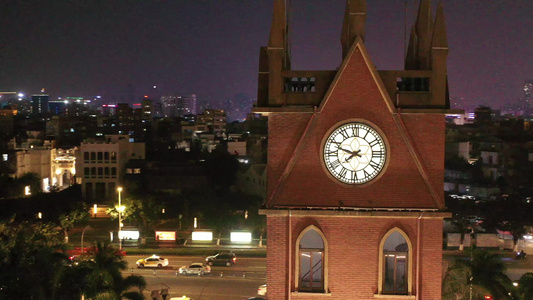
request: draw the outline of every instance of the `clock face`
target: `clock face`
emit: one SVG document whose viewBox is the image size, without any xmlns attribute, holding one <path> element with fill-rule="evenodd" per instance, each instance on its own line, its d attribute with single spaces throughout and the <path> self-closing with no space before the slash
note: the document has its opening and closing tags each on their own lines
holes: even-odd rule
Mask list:
<svg viewBox="0 0 533 300">
<path fill-rule="evenodd" d="M 382 136 L 373 128 L 365 123 L 355 122 L 350 122 L 342 125 L 334 130 L 326 139 L 323 149 L 323 158 L 326 168 L 332 176 L 343 183 L 355 185 L 367 183 L 378 176 L 384 168 L 388 154 L 386 145 Z"/>
</svg>

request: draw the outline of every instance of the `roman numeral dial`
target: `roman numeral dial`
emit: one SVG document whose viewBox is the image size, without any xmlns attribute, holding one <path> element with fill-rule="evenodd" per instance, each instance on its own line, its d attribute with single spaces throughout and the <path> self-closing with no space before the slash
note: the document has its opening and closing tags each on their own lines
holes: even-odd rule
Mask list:
<svg viewBox="0 0 533 300">
<path fill-rule="evenodd" d="M 378 131 L 368 124 L 357 122 L 350 122 L 342 125 L 333 130 L 327 137 L 323 146 L 323 152 L 322 156 L 324 164 L 329 173 L 336 179 L 344 183 L 356 185 L 366 183 L 377 177 L 382 171 L 385 165 L 388 153 L 385 141 Z"/>
</svg>

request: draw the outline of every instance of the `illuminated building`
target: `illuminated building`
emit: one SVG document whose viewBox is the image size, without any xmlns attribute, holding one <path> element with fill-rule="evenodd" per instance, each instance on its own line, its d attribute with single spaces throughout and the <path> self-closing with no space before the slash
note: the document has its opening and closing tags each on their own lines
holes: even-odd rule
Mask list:
<svg viewBox="0 0 533 300">
<path fill-rule="evenodd" d="M 269 240 L 267 252 L 267 282 L 269 299 L 441 299 L 442 273 L 442 247 L 443 219 L 451 216 L 446 210 L 444 200 L 444 170 L 445 114 L 457 112 L 449 109 L 447 74 L 447 58 L 448 48 L 442 3 L 440 3 L 434 20 L 430 0 L 421 0 L 405 59 L 405 70 L 376 70 L 365 44 L 366 0 L 347 0 L 341 36 L 342 62 L 335 70 L 292 70 L 288 34 L 286 0 L 275 0 L 268 46 L 260 48 L 257 105 L 252 111 L 268 115 L 268 133 L 267 198 L 259 214 L 266 215 Z"/>
<path fill-rule="evenodd" d="M 220 109 L 205 109 L 203 113 L 196 116 L 196 131 L 199 132 L 213 133 L 219 135 L 226 131 L 226 115 L 224 110 Z"/>
<path fill-rule="evenodd" d="M 83 197 L 89 200 L 101 201 L 115 197 L 116 189 L 122 181 L 124 174 L 125 165 L 131 159 L 145 159 L 145 143 L 131 143 L 128 135 L 106 135 L 104 140 L 97 140 L 89 139 L 80 144 L 79 150 L 76 154 L 76 165 L 77 183 L 81 184 Z"/>
<path fill-rule="evenodd" d="M 47 94 L 35 94 L 31 96 L 32 100 L 32 113 L 36 115 L 39 114 L 45 114 L 49 112 L 49 95 Z"/>
<path fill-rule="evenodd" d="M 75 148 L 71 149 L 60 149 L 56 148 L 51 150 L 51 159 L 52 163 L 51 168 L 51 179 L 52 177 L 51 186 L 54 188 L 60 189 L 68 187 L 74 183 L 74 177 L 76 173 L 75 164 L 76 166 Z"/>
<path fill-rule="evenodd" d="M 162 113 L 164 117 L 180 117 L 184 115 L 191 114 L 196 114 L 196 94 L 192 94 L 187 96 L 163 96 L 160 100 Z"/>
</svg>

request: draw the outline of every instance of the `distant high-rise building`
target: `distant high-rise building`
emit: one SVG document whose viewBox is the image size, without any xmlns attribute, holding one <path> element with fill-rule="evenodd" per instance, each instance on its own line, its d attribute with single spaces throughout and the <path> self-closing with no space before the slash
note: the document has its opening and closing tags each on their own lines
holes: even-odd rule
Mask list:
<svg viewBox="0 0 533 300">
<path fill-rule="evenodd" d="M 196 95 L 192 94 L 187 96 L 165 96 L 161 97 L 161 103 L 162 115 L 166 117 L 180 117 L 184 115 L 191 114 L 196 114 Z"/>
<path fill-rule="evenodd" d="M 49 112 L 49 95 L 47 94 L 36 94 L 32 95 L 32 113 L 35 114 L 44 114 Z"/>
<path fill-rule="evenodd" d="M 474 115 L 475 113 L 474 123 L 477 124 L 483 124 L 487 125 L 491 123 L 492 111 L 490 107 L 484 106 L 480 106 L 475 109 Z"/>
<path fill-rule="evenodd" d="M 68 101 L 64 100 L 51 100 L 53 101 L 49 101 L 48 107 L 50 112 L 55 115 L 63 115 L 65 111 Z"/>
<path fill-rule="evenodd" d="M 145 98 L 142 102 L 142 112 L 143 118 L 147 118 L 149 119 L 153 118 L 154 114 L 154 106 L 153 101 L 147 98 Z"/>
<path fill-rule="evenodd" d="M 531 80 L 526 80 L 524 83 L 524 106 L 523 110 L 525 115 L 532 115 L 533 113 L 533 79 L 529 79 Z"/>
</svg>

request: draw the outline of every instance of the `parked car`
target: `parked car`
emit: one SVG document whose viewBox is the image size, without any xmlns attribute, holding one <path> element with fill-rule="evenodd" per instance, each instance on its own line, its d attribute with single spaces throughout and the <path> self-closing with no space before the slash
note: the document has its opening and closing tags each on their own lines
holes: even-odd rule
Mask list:
<svg viewBox="0 0 533 300">
<path fill-rule="evenodd" d="M 268 285 L 264 284 L 260 286 L 259 285 L 258 291 L 258 295 L 263 296 L 265 296 L 267 293 L 267 286 Z"/>
<path fill-rule="evenodd" d="M 209 265 L 205 265 L 201 263 L 192 263 L 191 265 L 179 267 L 178 274 L 183 275 L 187 275 L 191 274 L 200 275 L 208 274 L 211 272 L 211 268 Z"/>
<path fill-rule="evenodd" d="M 216 265 L 224 265 L 229 267 L 230 266 L 234 264 L 235 264 L 237 259 L 235 254 L 233 253 L 219 253 L 213 256 L 208 256 L 206 259 L 206 263 L 211 266 Z"/>
<path fill-rule="evenodd" d="M 159 256 L 153 255 L 144 259 L 141 259 L 136 262 L 137 266 L 137 268 L 151 267 L 155 267 L 160 268 L 168 266 L 169 262 L 168 259 Z"/>
</svg>

